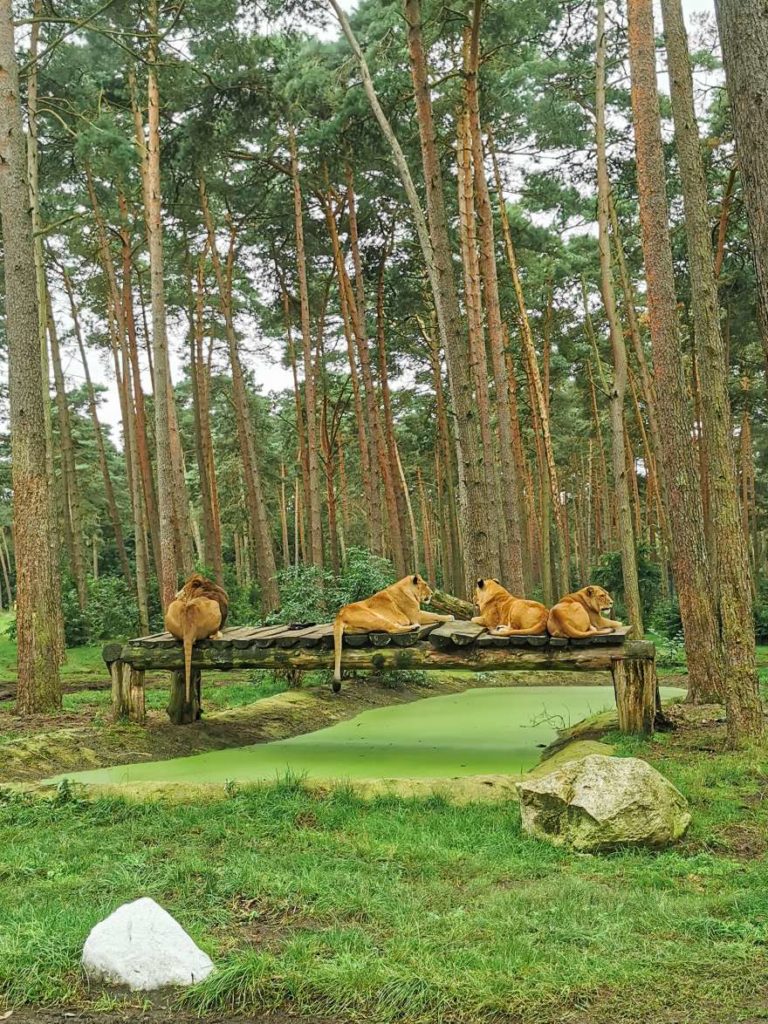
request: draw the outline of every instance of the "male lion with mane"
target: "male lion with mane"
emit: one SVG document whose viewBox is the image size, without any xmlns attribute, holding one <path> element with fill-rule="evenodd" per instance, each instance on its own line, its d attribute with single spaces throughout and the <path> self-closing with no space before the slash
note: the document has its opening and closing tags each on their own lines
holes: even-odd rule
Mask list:
<svg viewBox="0 0 768 1024">
<path fill-rule="evenodd" d="M 339 692 L 341 685 L 341 658 L 343 634 L 347 632 L 356 633 L 378 631 L 392 633 L 405 633 L 416 629 L 420 626 L 452 620 L 453 615 L 443 615 L 422 611 L 419 605 L 429 602 L 432 596 L 432 589 L 418 573 L 404 578 L 366 599 L 343 606 L 336 617 L 333 627 L 335 657 L 333 691 Z"/>
<path fill-rule="evenodd" d="M 472 622 L 485 626 L 497 636 L 511 636 L 540 635 L 546 633 L 548 609 L 541 603 L 516 597 L 509 592 L 495 579 L 477 579 L 475 593 L 475 603 L 479 606 L 480 614 L 472 618 Z"/>
<path fill-rule="evenodd" d="M 548 631 L 553 637 L 578 638 L 609 633 L 624 626 L 621 622 L 605 618 L 602 613 L 610 611 L 613 605 L 613 600 L 609 593 L 602 587 L 591 585 L 565 596 L 551 609 L 547 624 Z"/>
</svg>

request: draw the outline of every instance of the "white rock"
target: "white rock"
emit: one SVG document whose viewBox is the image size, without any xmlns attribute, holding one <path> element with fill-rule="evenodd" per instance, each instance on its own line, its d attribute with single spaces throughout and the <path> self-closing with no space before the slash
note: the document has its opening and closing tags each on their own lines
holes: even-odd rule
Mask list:
<svg viewBox="0 0 768 1024">
<path fill-rule="evenodd" d="M 84 945 L 82 964 L 89 978 L 115 985 L 127 986 L 133 991 L 150 991 L 172 986 L 185 986 L 204 980 L 213 970 L 213 962 L 193 941 L 176 920 L 153 900 L 145 897 L 122 906 L 93 928 Z"/>
</svg>

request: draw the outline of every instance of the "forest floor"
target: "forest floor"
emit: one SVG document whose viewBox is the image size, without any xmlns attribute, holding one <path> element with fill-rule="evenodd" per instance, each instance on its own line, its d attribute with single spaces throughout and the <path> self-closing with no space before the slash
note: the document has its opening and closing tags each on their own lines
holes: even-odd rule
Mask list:
<svg viewBox="0 0 768 1024">
<path fill-rule="evenodd" d="M 596 858 L 553 849 L 524 835 L 514 801 L 457 806 L 440 797 L 362 799 L 347 787 L 325 794 L 308 791 L 296 780 L 236 790 L 206 803 L 139 802 L 113 797 L 86 799 L 66 788 L 47 798 L 0 789 L 0 1021 L 7 1006 L 11 1024 L 187 1023 L 201 1018 L 208 1024 L 360 1022 L 577 1024 L 753 1024 L 768 1019 L 768 775 L 766 751 L 726 752 L 722 709 L 674 707 L 677 728 L 648 742 L 607 735 L 620 754 L 645 757 L 677 785 L 690 801 L 694 823 L 679 846 L 659 853 L 624 851 Z M 87 988 L 79 968 L 79 954 L 89 929 L 119 904 L 141 895 L 150 895 L 172 913 L 219 965 L 214 976 L 186 993 L 152 1002 Z M 225 712 L 267 695 L 281 684 L 214 679 L 205 698 Z M 67 715 L 83 718 L 73 727 L 107 731 L 107 692 L 86 690 L 66 696 Z M 345 690 L 350 716 L 365 706 L 426 695 L 420 685 L 394 689 L 360 682 Z M 148 694 L 153 723 L 147 731 L 126 727 L 136 751 L 138 733 L 162 732 L 167 690 L 159 679 Z M 15 730 L 10 709 L 1 712 L 0 775 L 6 777 L 10 732 Z M 768 684 L 768 650 L 761 650 L 762 678 Z M 680 668 L 664 672 L 664 682 L 679 682 Z M 197 727 L 182 730 L 186 753 Z"/>
</svg>

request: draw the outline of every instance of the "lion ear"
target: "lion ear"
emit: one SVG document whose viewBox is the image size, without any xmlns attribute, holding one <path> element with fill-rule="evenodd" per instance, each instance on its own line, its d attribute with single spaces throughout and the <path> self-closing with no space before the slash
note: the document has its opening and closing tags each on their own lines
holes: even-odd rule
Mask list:
<svg viewBox="0 0 768 1024">
<path fill-rule="evenodd" d="M 413 576 L 412 583 L 415 585 L 417 585 L 419 581 L 419 577 L 418 574 L 417 574 Z"/>
<path fill-rule="evenodd" d="M 485 584 L 485 580 L 481 578 L 477 580 L 477 584 L 476 584 L 478 589 L 483 589 Z"/>
<path fill-rule="evenodd" d="M 586 588 L 586 592 L 587 596 L 592 597 L 594 593 L 594 589 L 591 585 Z"/>
</svg>

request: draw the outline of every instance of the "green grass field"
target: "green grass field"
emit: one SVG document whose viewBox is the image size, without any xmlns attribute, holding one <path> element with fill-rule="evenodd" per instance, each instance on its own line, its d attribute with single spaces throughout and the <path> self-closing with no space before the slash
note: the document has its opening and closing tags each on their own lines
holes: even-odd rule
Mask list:
<svg viewBox="0 0 768 1024">
<path fill-rule="evenodd" d="M 184 998 L 203 1014 L 276 1008 L 372 1021 L 498 1020 L 555 1021 L 583 1010 L 589 1020 L 719 1022 L 756 1019 L 764 1013 L 768 964 L 768 789 L 764 763 L 747 754 L 685 757 L 663 736 L 652 745 L 625 745 L 624 751 L 647 754 L 693 802 L 694 822 L 689 837 L 675 851 L 590 857 L 556 851 L 521 834 L 517 804 L 450 806 L 444 802 L 382 799 L 366 804 L 344 790 L 321 800 L 292 783 L 231 793 L 230 799 L 202 806 L 141 805 L 113 799 L 82 803 L 65 792 L 45 803 L 8 794 L 0 805 L 0 990 L 10 1006 L 20 1002 L 78 1004 L 89 999 L 77 965 L 83 942 L 91 926 L 124 901 L 149 894 L 174 914 L 218 963 L 219 972 Z"/>
</svg>

